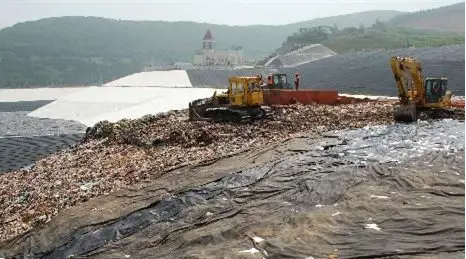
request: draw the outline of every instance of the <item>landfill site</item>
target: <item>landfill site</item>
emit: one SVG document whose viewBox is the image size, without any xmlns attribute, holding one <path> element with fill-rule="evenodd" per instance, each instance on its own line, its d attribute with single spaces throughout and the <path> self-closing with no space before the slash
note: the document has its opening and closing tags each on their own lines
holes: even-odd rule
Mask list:
<svg viewBox="0 0 466 259">
<path fill-rule="evenodd" d="M 370 51 L 326 56 L 308 63 L 288 56 L 282 58 L 281 67 L 268 67 L 250 70 L 183 70 L 144 72 L 130 75 L 103 85 L 77 88 L 0 90 L 0 119 L 6 123 L 0 126 L 0 258 L 307 258 L 465 258 L 465 202 L 464 45 L 442 47 Z M 238 92 L 233 88 L 225 89 L 227 85 L 259 85 L 257 74 L 285 74 L 292 87 L 296 71 L 301 79 L 299 90 L 270 85 Z M 415 71 L 417 61 L 422 63 L 422 84 L 412 83 L 413 90 L 401 93 L 396 68 Z M 397 106 L 404 115 L 414 116 L 411 121 L 397 121 Z M 393 60 L 393 56 L 414 57 L 418 61 Z M 268 64 L 278 63 L 281 57 L 275 57 Z M 437 85 L 445 92 L 437 96 Z M 255 107 L 263 102 L 264 109 Z"/>
</svg>

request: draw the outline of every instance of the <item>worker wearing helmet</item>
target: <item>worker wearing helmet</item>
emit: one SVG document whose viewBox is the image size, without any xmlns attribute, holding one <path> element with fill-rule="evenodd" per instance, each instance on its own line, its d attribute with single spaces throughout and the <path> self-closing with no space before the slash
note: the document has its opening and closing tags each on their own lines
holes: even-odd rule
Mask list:
<svg viewBox="0 0 466 259">
<path fill-rule="evenodd" d="M 268 76 L 267 81 L 267 85 L 269 86 L 273 85 L 272 75 L 271 72 Z"/>
<path fill-rule="evenodd" d="M 298 73 L 295 73 L 295 80 L 294 80 L 296 91 L 300 90 L 299 89 L 299 86 L 300 78 Z"/>
<path fill-rule="evenodd" d="M 263 85 L 263 78 L 262 74 L 257 74 L 257 78 L 259 79 L 259 85 Z"/>
</svg>

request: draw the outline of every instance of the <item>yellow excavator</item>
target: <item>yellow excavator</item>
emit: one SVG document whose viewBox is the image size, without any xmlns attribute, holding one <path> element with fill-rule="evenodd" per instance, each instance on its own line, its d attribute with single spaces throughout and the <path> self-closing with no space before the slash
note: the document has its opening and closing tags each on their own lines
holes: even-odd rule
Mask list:
<svg viewBox="0 0 466 259">
<path fill-rule="evenodd" d="M 399 103 L 394 108 L 394 119 L 398 122 L 413 122 L 417 120 L 419 112 L 429 110 L 444 110 L 450 106 L 452 94 L 447 88 L 447 78 L 443 77 L 437 78 L 427 78 L 424 80 L 422 73 L 422 66 L 418 61 L 411 57 L 392 57 L 390 61 L 390 65 L 394 75 L 398 89 Z M 404 75 L 409 75 L 412 80 L 407 80 Z"/>
<path fill-rule="evenodd" d="M 226 93 L 218 94 L 215 92 L 211 98 L 199 99 L 189 103 L 189 120 L 194 121 L 236 122 L 242 121 L 248 119 L 261 119 L 266 117 L 267 113 L 264 105 L 264 99 L 262 87 L 262 79 L 259 77 L 249 77 L 233 76 L 229 78 L 228 89 Z"/>
</svg>

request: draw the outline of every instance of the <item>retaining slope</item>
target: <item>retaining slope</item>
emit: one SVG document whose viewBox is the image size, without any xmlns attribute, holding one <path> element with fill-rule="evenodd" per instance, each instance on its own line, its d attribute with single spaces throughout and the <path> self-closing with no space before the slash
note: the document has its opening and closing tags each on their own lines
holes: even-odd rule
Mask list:
<svg viewBox="0 0 466 259">
<path fill-rule="evenodd" d="M 267 65 L 278 67 L 290 68 L 294 67 L 311 62 L 337 55 L 338 54 L 324 46 L 320 44 L 313 44 L 291 52 L 287 53 L 276 58 Z"/>
<path fill-rule="evenodd" d="M 322 89 L 334 89 L 341 93 L 393 96 L 398 96 L 393 75 L 388 63 L 392 55 L 407 56 L 413 56 L 422 62 L 425 77 L 447 76 L 449 80 L 448 85 L 455 95 L 464 96 L 464 85 L 465 57 L 464 44 L 452 46 L 390 50 L 363 51 L 337 55 L 314 61 L 291 68 L 283 68 L 279 70 L 288 74 L 291 83 L 295 72 L 299 72 L 301 76 L 301 88 Z M 261 72 L 265 76 L 270 72 L 274 72 L 278 69 L 262 69 L 222 70 L 206 70 L 199 69 L 187 70 L 188 75 L 194 87 L 216 87 L 226 88 L 229 75 L 254 75 Z"/>
<path fill-rule="evenodd" d="M 192 87 L 190 80 L 185 70 L 171 70 L 167 71 L 155 71 L 143 72 L 132 74 L 127 76 L 105 84 L 102 86 L 114 86 L 147 87 Z"/>
<path fill-rule="evenodd" d="M 139 87 L 90 87 L 86 89 L 59 99 L 28 114 L 33 117 L 71 120 L 79 122 L 91 127 L 97 122 L 101 120 L 117 121 L 124 118 L 137 118 L 149 114 L 155 114 L 161 112 L 165 112 L 171 109 L 180 109 L 187 108 L 190 101 L 195 99 L 208 97 L 214 94 L 215 89 L 183 88 Z M 125 110 L 127 108 L 131 109 Z"/>
<path fill-rule="evenodd" d="M 456 45 L 454 46 L 448 46 L 432 48 L 419 48 L 392 50 L 381 50 L 343 54 L 316 61 L 290 69 L 283 69 L 281 70 L 291 75 L 298 71 L 301 76 L 302 88 L 312 88 L 318 89 L 322 88 L 331 89 L 337 89 L 340 93 L 363 94 L 393 96 L 397 96 L 397 92 L 393 75 L 388 63 L 391 57 L 395 55 L 400 56 L 412 56 L 419 60 L 422 64 L 424 77 L 434 77 L 447 76 L 449 81 L 448 86 L 454 95 L 464 96 L 465 84 L 465 52 L 464 45 Z"/>
<path fill-rule="evenodd" d="M 198 87 L 202 88 L 206 87 L 215 88 L 227 88 L 228 82 L 228 78 L 235 75 L 240 76 L 247 76 L 256 75 L 261 73 L 265 79 L 268 74 L 269 73 L 278 71 L 275 69 L 243 69 L 235 70 L 233 69 L 229 70 L 199 69 L 193 69 L 191 70 L 187 70 L 188 75 L 192 83 L 193 87 Z"/>
<path fill-rule="evenodd" d="M 116 111 L 97 115 L 98 116 L 83 119 L 81 122 L 86 125 L 91 126 L 100 121 L 106 120 L 112 122 L 118 121 L 124 118 L 129 119 L 136 119 L 148 114 L 156 114 L 174 110 L 188 108 L 190 102 L 196 99 L 211 97 L 216 89 L 208 88 L 180 88 L 178 89 L 158 89 L 151 98 L 150 100 Z"/>
</svg>

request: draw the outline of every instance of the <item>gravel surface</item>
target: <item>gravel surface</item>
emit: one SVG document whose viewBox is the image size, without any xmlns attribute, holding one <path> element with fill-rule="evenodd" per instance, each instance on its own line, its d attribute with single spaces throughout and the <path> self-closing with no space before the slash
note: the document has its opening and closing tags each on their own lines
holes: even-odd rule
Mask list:
<svg viewBox="0 0 466 259">
<path fill-rule="evenodd" d="M 2 122 L 0 128 L 0 137 L 23 136 L 35 136 L 54 135 L 65 134 L 84 133 L 87 126 L 73 121 L 38 118 L 28 116 L 26 115 L 30 112 L 22 111 L 20 112 L 0 112 L 0 121 Z"/>
<path fill-rule="evenodd" d="M 52 100 L 42 100 L 40 101 L 29 101 L 9 102 L 0 102 L 0 112 L 9 112 L 28 111 L 32 111 L 50 103 L 54 101 Z"/>
</svg>

